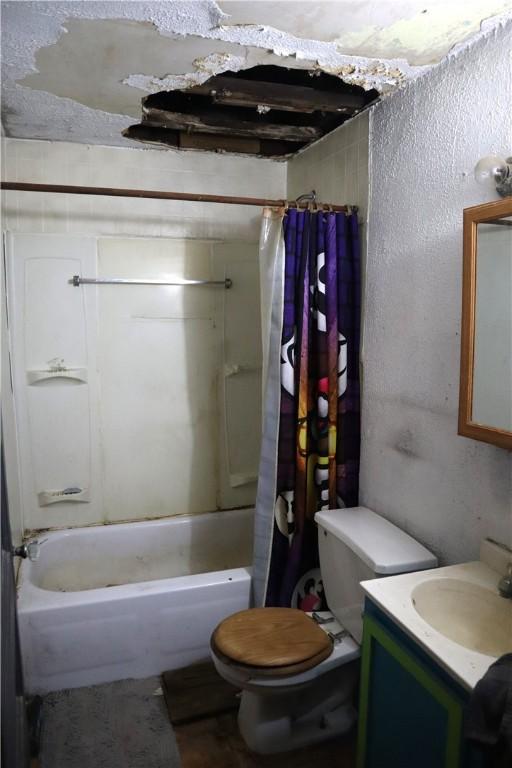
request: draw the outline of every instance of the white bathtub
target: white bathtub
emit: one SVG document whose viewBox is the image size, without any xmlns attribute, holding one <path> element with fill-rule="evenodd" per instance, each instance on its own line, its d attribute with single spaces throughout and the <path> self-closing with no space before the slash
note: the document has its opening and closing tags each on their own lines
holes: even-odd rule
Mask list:
<svg viewBox="0 0 512 768">
<path fill-rule="evenodd" d="M 236 510 L 142 522 L 63 530 L 39 535 L 39 560 L 22 562 L 18 580 L 18 608 L 26 690 L 31 694 L 136 677 L 143 677 L 183 666 L 208 657 L 210 633 L 222 618 L 249 605 L 254 510 Z"/>
</svg>

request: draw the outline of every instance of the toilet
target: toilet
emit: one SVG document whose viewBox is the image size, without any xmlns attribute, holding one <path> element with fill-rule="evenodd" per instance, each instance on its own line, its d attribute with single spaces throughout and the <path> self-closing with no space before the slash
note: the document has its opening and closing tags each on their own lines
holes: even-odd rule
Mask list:
<svg viewBox="0 0 512 768">
<path fill-rule="evenodd" d="M 249 748 L 259 754 L 269 754 L 300 748 L 347 732 L 355 722 L 354 695 L 357 686 L 362 625 L 363 593 L 359 583 L 364 580 L 437 567 L 437 559 L 424 547 L 407 534 L 368 508 L 356 507 L 318 512 L 315 517 L 318 529 L 320 565 L 329 611 L 311 614 L 292 608 L 255 608 L 239 612 L 222 620 L 211 636 L 211 655 L 219 675 L 242 691 L 238 720 L 240 732 Z"/>
</svg>

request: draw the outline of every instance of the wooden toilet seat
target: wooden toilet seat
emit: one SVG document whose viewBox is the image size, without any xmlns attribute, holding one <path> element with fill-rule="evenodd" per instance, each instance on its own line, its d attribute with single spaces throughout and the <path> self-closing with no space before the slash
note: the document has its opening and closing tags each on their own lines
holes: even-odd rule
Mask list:
<svg viewBox="0 0 512 768">
<path fill-rule="evenodd" d="M 294 675 L 312 668 L 331 655 L 333 645 L 329 636 L 317 625 L 313 619 L 301 610 L 289 608 L 255 608 L 236 613 L 221 622 L 212 634 L 211 643 L 212 650 L 223 662 L 248 674 L 273 677 Z"/>
</svg>

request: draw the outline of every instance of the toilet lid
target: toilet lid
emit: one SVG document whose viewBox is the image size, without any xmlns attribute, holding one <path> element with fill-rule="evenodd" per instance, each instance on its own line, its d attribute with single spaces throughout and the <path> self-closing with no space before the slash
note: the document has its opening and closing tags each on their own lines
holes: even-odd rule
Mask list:
<svg viewBox="0 0 512 768">
<path fill-rule="evenodd" d="M 313 619 L 301 610 L 289 608 L 255 608 L 236 613 L 221 622 L 212 635 L 212 647 L 228 660 L 248 666 L 264 668 L 281 668 L 300 664 L 303 669 L 308 668 L 308 660 L 314 666 L 327 657 L 332 652 L 332 642 L 328 635 L 317 625 Z"/>
</svg>

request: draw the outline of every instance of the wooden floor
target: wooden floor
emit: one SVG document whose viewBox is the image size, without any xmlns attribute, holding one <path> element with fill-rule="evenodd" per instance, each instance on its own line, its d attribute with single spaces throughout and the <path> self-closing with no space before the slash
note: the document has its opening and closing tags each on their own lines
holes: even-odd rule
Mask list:
<svg viewBox="0 0 512 768">
<path fill-rule="evenodd" d="M 239 697 L 237 689 L 221 678 L 216 671 L 212 662 L 193 664 L 185 668 L 162 673 L 162 689 L 164 694 L 170 721 L 174 727 L 197 720 L 214 717 L 239 708 Z"/>
<path fill-rule="evenodd" d="M 164 673 L 162 677 L 162 686 L 165 696 L 169 718 L 173 726 L 181 761 L 181 768 L 288 768 L 355 768 L 355 732 L 343 738 L 291 752 L 268 756 L 256 755 L 248 749 L 238 730 L 237 713 L 239 702 L 239 692 L 220 677 L 211 662 L 192 665 L 176 671 Z"/>
<path fill-rule="evenodd" d="M 355 733 L 341 739 L 291 752 L 267 756 L 256 755 L 248 750 L 238 731 L 236 711 L 175 726 L 174 727 L 183 768 L 322 768 L 355 768 Z"/>
</svg>

